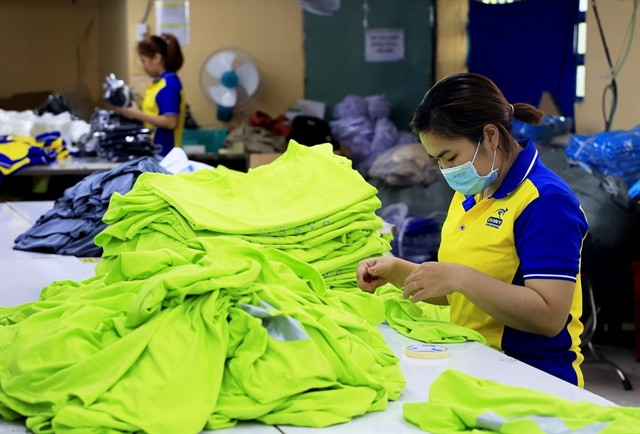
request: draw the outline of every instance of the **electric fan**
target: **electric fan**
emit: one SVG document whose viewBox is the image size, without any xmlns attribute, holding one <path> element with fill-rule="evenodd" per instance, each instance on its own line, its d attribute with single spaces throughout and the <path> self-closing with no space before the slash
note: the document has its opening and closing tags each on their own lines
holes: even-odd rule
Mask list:
<svg viewBox="0 0 640 434">
<path fill-rule="evenodd" d="M 200 84 L 202 93 L 209 103 L 217 108 L 217 119 L 224 122 L 229 121 L 232 117 L 234 112 L 242 111 L 255 103 L 261 91 L 261 82 L 258 61 L 247 51 L 241 48 L 233 46 L 228 46 L 216 50 L 209 55 L 203 63 L 200 72 Z"/>
</svg>

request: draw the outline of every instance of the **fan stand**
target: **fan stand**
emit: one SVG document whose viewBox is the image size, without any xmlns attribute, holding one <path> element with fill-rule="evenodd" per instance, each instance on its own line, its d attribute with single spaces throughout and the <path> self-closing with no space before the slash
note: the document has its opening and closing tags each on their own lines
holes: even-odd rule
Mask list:
<svg viewBox="0 0 640 434">
<path fill-rule="evenodd" d="M 231 120 L 233 116 L 233 108 L 226 107 L 219 105 L 217 107 L 217 111 L 216 116 L 218 120 L 223 122 L 227 122 Z"/>
</svg>

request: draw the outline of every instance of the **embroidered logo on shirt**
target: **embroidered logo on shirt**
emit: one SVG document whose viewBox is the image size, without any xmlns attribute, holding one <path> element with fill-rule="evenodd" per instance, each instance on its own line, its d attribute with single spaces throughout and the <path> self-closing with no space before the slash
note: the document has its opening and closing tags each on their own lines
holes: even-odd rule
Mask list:
<svg viewBox="0 0 640 434">
<path fill-rule="evenodd" d="M 508 211 L 508 208 L 501 208 L 497 210 L 496 211 L 497 216 L 492 216 L 488 217 L 486 224 L 486 226 L 487 226 L 497 229 L 500 227 L 503 222 L 502 216 Z"/>
</svg>

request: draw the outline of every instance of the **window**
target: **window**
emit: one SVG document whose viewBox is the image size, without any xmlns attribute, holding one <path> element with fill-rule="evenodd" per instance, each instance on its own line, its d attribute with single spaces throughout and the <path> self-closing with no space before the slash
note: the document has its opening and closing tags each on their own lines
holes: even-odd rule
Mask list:
<svg viewBox="0 0 640 434">
<path fill-rule="evenodd" d="M 585 83 L 586 71 L 584 63 L 586 48 L 587 32 L 586 17 L 586 13 L 588 6 L 588 0 L 580 0 L 579 5 L 579 16 L 575 31 L 576 72 L 576 101 L 583 101 L 585 94 Z"/>
</svg>

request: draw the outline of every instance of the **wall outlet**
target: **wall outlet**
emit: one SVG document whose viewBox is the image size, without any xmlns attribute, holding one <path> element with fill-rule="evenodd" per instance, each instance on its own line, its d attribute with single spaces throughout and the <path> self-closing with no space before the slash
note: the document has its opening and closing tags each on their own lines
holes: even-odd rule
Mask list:
<svg viewBox="0 0 640 434">
<path fill-rule="evenodd" d="M 143 23 L 137 23 L 136 26 L 136 42 L 137 42 L 141 41 L 144 37 L 148 35 L 148 29 L 149 31 L 147 24 Z"/>
</svg>

